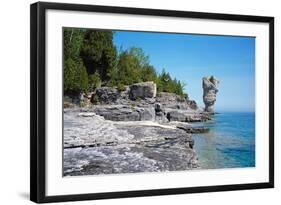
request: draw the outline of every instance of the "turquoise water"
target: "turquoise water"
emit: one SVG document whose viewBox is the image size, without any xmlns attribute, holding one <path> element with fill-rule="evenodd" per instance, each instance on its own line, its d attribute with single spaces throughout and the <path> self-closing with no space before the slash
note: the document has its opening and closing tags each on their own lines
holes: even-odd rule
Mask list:
<svg viewBox="0 0 281 205">
<path fill-rule="evenodd" d="M 195 149 L 198 155 L 200 167 L 204 169 L 224 168 L 255 167 L 255 113 L 251 112 L 238 113 L 236 112 L 227 112 L 221 113 L 215 115 L 211 121 L 201 124 L 210 128 L 210 132 L 202 134 L 192 134 L 195 141 Z"/>
</svg>

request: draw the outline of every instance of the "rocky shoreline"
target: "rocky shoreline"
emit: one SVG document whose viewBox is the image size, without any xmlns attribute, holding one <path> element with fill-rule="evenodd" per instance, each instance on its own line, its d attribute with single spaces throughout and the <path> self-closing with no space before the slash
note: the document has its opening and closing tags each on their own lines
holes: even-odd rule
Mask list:
<svg viewBox="0 0 281 205">
<path fill-rule="evenodd" d="M 198 168 L 198 159 L 194 147 L 194 141 L 192 138 L 192 133 L 209 132 L 208 128 L 193 125 L 192 122 L 203 122 L 211 119 L 213 113 L 205 111 L 197 106 L 196 102 L 172 93 L 156 93 L 156 85 L 152 82 L 145 82 L 127 86 L 124 91 L 120 91 L 116 88 L 104 87 L 99 88 L 93 93 L 81 95 L 79 100 L 80 106 L 72 99 L 65 96 L 64 107 L 64 176 L 124 173 L 169 171 L 186 170 Z"/>
<path fill-rule="evenodd" d="M 81 175 L 127 173 L 158 171 L 171 171 L 192 169 L 198 167 L 197 158 L 196 154 L 193 148 L 194 142 L 191 135 L 184 130 L 177 128 L 176 124 L 169 125 L 151 121 L 136 121 L 120 122 L 106 120 L 100 116 L 90 112 L 80 112 L 80 110 L 71 109 L 64 112 L 65 125 L 64 130 L 64 176 L 70 175 L 72 176 Z"/>
</svg>

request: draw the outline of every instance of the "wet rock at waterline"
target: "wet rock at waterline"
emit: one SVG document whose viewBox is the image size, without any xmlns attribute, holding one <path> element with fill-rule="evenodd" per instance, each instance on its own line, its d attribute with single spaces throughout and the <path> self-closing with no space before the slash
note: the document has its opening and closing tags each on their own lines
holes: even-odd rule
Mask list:
<svg viewBox="0 0 281 205">
<path fill-rule="evenodd" d="M 166 109 L 167 115 L 167 119 L 170 121 L 188 122 L 200 122 L 209 120 L 210 118 L 209 114 L 204 112 L 189 110 L 184 110 L 170 109 Z"/>
</svg>

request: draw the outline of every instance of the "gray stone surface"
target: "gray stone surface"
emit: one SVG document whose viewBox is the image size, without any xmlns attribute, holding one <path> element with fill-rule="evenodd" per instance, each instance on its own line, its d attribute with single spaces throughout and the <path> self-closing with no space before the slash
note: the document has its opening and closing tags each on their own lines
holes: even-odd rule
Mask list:
<svg viewBox="0 0 281 205">
<path fill-rule="evenodd" d="M 184 110 L 170 109 L 166 109 L 166 115 L 168 120 L 171 121 L 188 122 L 201 122 L 209 120 L 210 118 L 209 114 L 204 112 L 189 110 Z"/>
<path fill-rule="evenodd" d="M 129 105 L 97 105 L 99 106 L 95 106 L 92 110 L 98 115 L 103 116 L 106 120 L 119 121 L 135 121 L 154 120 L 155 118 L 155 112 L 153 107 L 151 106 L 144 107 L 140 107 Z"/>
<path fill-rule="evenodd" d="M 214 113 L 214 106 L 216 99 L 216 95 L 218 91 L 218 86 L 219 82 L 215 77 L 211 76 L 212 77 L 205 77 L 202 79 L 203 83 L 202 88 L 203 86 L 203 99 L 205 106 L 205 111 L 210 113 Z"/>
<path fill-rule="evenodd" d="M 92 112 L 81 112 L 81 110 L 66 109 L 64 115 L 64 176 L 72 176 L 102 174 L 127 173 L 144 172 L 174 171 L 194 169 L 198 167 L 197 156 L 193 148 L 194 142 L 190 134 L 181 129 L 178 129 L 174 126 L 162 125 L 158 123 L 149 121 L 129 122 L 115 122 L 106 120 Z"/>
<path fill-rule="evenodd" d="M 214 77 L 203 78 L 203 82 L 205 111 L 198 107 L 196 102 L 175 94 L 162 92 L 156 95 L 156 84 L 149 82 L 140 83 L 125 87 L 125 91 L 119 92 L 117 88 L 107 87 L 101 87 L 80 99 L 78 104 L 65 98 L 64 107 L 64 175 L 69 176 L 123 173 L 147 172 L 170 171 L 186 170 L 193 169 L 198 167 L 197 156 L 193 148 L 195 144 L 190 133 L 198 133 L 209 132 L 208 128 L 200 126 L 193 126 L 191 122 L 200 122 L 209 120 L 214 111 L 218 82 Z"/>
<path fill-rule="evenodd" d="M 188 102 L 187 102 L 189 106 L 190 109 L 197 110 L 198 108 L 197 104 L 195 100 L 188 100 Z"/>
<path fill-rule="evenodd" d="M 155 103 L 155 120 L 162 123 L 167 122 L 168 122 L 168 121 L 165 110 L 161 104 L 159 103 Z"/>
<path fill-rule="evenodd" d="M 110 104 L 114 103 L 119 99 L 121 98 L 121 94 L 116 88 L 110 87 L 99 87 L 101 88 L 97 88 L 95 92 L 92 96 L 91 102 L 92 101 L 93 103 L 104 104 Z"/>
<path fill-rule="evenodd" d="M 174 93 L 160 92 L 161 93 L 157 93 L 156 100 L 156 102 L 161 103 L 161 105 L 165 108 L 182 109 L 188 109 L 189 107 L 187 102 L 189 101 L 183 97 L 178 95 Z"/>
<path fill-rule="evenodd" d="M 206 127 L 202 126 L 193 126 L 189 124 L 183 123 L 182 123 L 175 126 L 179 129 L 181 129 L 187 132 L 188 133 L 194 134 L 199 133 L 205 133 L 209 132 L 210 129 Z"/>
<path fill-rule="evenodd" d="M 143 99 L 148 98 L 152 98 L 156 97 L 156 93 L 157 89 L 156 88 L 156 84 L 153 82 L 151 81 L 147 81 L 149 82 L 145 82 L 134 84 L 130 86 L 129 97 L 132 100 Z"/>
</svg>

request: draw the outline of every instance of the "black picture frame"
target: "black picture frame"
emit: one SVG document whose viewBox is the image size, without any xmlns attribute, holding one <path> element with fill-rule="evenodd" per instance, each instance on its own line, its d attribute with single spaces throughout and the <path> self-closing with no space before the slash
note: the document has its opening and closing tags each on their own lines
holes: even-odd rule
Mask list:
<svg viewBox="0 0 281 205">
<path fill-rule="evenodd" d="M 30 10 L 30 103 L 30 200 L 39 203 L 84 200 L 91 200 L 117 198 L 130 197 L 136 197 L 160 195 L 180 194 L 204 192 L 239 190 L 251 189 L 270 188 L 274 188 L 274 17 L 257 16 L 209 13 L 151 9 L 118 7 L 90 5 L 75 4 L 55 3 L 39 2 L 31 5 Z M 45 57 L 46 19 L 46 9 L 76 11 L 114 13 L 144 15 L 167 17 L 193 18 L 198 19 L 210 19 L 236 21 L 261 22 L 269 24 L 269 117 L 269 181 L 261 183 L 237 184 L 233 184 L 216 186 L 209 186 L 185 188 L 176 188 L 152 190 L 145 190 L 118 192 L 96 193 L 50 196 L 46 196 L 46 167 L 45 163 L 46 153 L 46 129 L 45 125 L 46 109 L 46 95 L 45 91 L 46 87 L 45 75 L 46 71 L 45 65 L 46 61 Z"/>
</svg>

